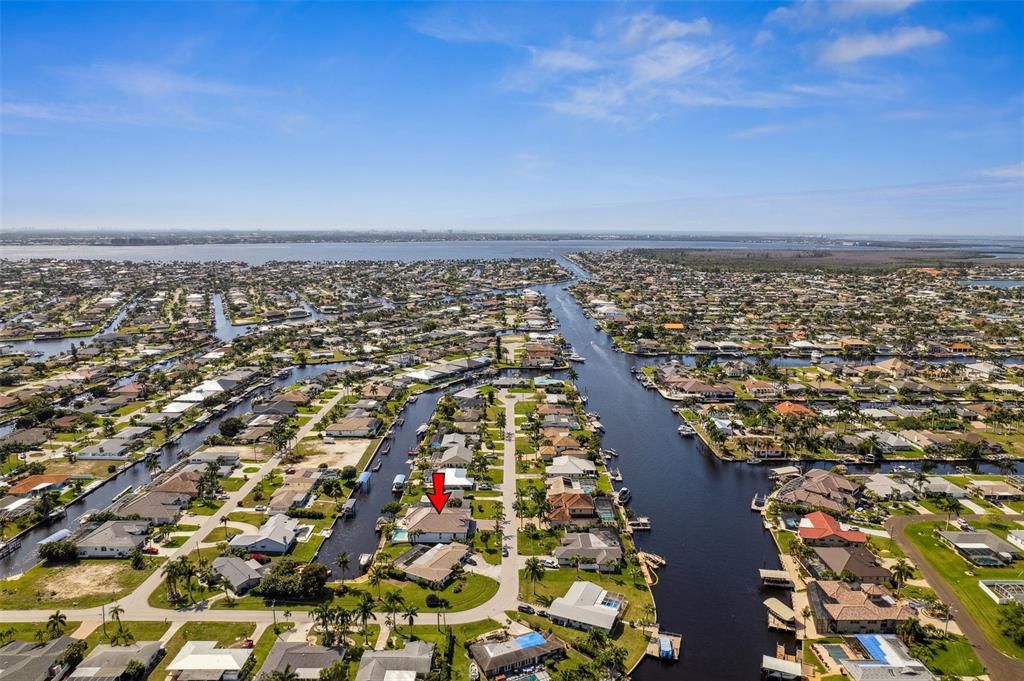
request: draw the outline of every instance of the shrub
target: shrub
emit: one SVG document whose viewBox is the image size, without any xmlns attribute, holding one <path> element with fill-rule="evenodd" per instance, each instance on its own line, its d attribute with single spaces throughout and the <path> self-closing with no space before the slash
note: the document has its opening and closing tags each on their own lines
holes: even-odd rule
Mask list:
<svg viewBox="0 0 1024 681">
<path fill-rule="evenodd" d="M 76 545 L 73 541 L 67 540 L 59 540 L 38 546 L 38 554 L 45 562 L 52 563 L 59 563 L 74 562 L 78 560 L 78 550 Z"/>
</svg>

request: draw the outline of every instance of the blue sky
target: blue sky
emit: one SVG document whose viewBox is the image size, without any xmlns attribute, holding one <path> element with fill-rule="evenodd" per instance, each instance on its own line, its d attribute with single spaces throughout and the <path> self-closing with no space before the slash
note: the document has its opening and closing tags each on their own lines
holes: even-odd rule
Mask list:
<svg viewBox="0 0 1024 681">
<path fill-rule="evenodd" d="M 407 4 L 283 3 L 2 3 L 2 228 L 250 228 L 796 232 L 821 234 L 1024 235 L 1024 3 L 877 2 Z"/>
</svg>

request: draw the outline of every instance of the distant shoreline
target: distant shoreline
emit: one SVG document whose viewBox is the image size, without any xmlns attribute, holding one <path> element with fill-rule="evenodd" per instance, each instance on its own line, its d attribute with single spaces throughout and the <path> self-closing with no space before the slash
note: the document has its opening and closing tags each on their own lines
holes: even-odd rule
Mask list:
<svg viewBox="0 0 1024 681">
<path fill-rule="evenodd" d="M 1024 251 L 1024 241 L 1010 238 L 981 238 L 971 243 L 959 239 L 913 238 L 836 237 L 766 234 L 676 234 L 654 233 L 646 234 L 520 233 L 435 232 L 262 231 L 254 232 L 215 231 L 203 232 L 155 232 L 146 234 L 121 232 L 95 232 L 20 231 L 16 232 L 0 232 L 0 246 L 83 246 L 139 247 L 218 244 L 260 245 L 279 244 L 442 242 L 525 242 L 601 241 L 613 243 L 617 241 L 658 241 L 689 242 L 727 241 L 736 244 L 789 244 L 806 247 L 835 247 L 861 249 L 941 250 L 976 251 L 1001 250 Z"/>
</svg>

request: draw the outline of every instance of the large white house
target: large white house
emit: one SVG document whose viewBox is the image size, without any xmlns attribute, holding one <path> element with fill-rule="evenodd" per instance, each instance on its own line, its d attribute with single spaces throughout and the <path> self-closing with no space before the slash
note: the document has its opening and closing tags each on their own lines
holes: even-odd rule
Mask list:
<svg viewBox="0 0 1024 681">
<path fill-rule="evenodd" d="M 297 537 L 299 520 L 283 514 L 272 515 L 266 523 L 261 526 L 255 534 L 245 533 L 233 537 L 229 543 L 231 548 L 240 548 L 252 553 L 274 554 L 278 555 L 286 553 L 295 542 Z"/>
</svg>

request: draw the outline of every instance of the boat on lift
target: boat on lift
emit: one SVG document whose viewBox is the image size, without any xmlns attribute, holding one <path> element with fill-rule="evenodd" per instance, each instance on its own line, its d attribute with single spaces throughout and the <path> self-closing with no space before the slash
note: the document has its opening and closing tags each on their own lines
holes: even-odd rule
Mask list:
<svg viewBox="0 0 1024 681">
<path fill-rule="evenodd" d="M 617 497 L 618 501 L 622 504 L 628 504 L 632 498 L 632 494 L 628 487 L 623 487 L 617 492 Z"/>
<path fill-rule="evenodd" d="M 687 424 L 684 424 L 677 427 L 677 432 L 680 436 L 687 437 L 693 437 L 696 433 L 695 429 L 691 426 Z"/>
</svg>

